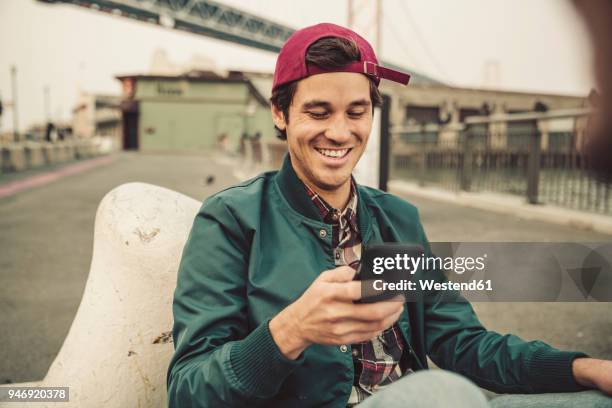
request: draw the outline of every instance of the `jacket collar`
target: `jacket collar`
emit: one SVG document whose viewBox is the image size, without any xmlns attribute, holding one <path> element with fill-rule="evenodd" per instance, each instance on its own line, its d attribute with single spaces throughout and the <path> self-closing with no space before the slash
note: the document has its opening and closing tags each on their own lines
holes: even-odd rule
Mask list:
<svg viewBox="0 0 612 408">
<path fill-rule="evenodd" d="M 276 176 L 277 183 L 282 193 L 292 208 L 304 216 L 311 219 L 321 222 L 323 222 L 322 216 L 310 199 L 306 191 L 294 170 L 290 158 L 289 153 L 286 153 L 281 167 Z"/>
<path fill-rule="evenodd" d="M 292 166 L 289 153 L 286 153 L 281 167 L 276 176 L 276 181 L 281 192 L 291 207 L 304 216 L 313 220 L 324 223 L 321 214 L 311 200 Z M 358 207 L 357 214 L 361 235 L 365 240 L 369 235 L 370 229 L 371 215 L 367 206 L 367 193 L 364 194 L 363 188 L 356 182 L 356 192 L 358 195 Z"/>
</svg>

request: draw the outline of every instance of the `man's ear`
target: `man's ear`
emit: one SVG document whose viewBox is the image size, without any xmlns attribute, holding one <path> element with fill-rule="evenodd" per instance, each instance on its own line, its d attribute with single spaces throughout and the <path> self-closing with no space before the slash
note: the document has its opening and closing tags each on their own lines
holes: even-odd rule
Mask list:
<svg viewBox="0 0 612 408">
<path fill-rule="evenodd" d="M 278 109 L 274 104 L 271 104 L 271 111 L 274 124 L 277 128 L 281 130 L 285 130 L 286 128 L 286 123 L 285 118 L 283 112 Z"/>
</svg>

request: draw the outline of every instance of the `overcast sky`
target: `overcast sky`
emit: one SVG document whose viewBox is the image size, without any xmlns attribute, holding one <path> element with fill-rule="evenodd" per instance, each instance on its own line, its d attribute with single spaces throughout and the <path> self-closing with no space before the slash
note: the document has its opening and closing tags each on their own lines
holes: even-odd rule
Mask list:
<svg viewBox="0 0 612 408">
<path fill-rule="evenodd" d="M 383 0 L 382 58 L 411 68 L 458 86 L 480 87 L 494 85 L 504 89 L 583 95 L 593 86 L 590 64 L 591 52 L 583 26 L 570 3 L 565 0 Z M 194 54 L 212 57 L 220 68 L 274 71 L 275 54 L 249 48 L 68 5 L 49 5 L 30 0 L 0 0 L 0 96 L 3 101 L 11 100 L 10 65 L 18 67 L 18 100 L 20 129 L 44 120 L 44 86 L 50 87 L 52 119 L 69 119 L 80 88 L 86 91 L 119 94 L 120 86 L 114 75 L 146 72 L 155 49 L 164 49 L 172 61 L 185 64 Z M 347 25 L 347 0 L 312 0 L 305 2 L 278 0 L 223 0 L 223 2 L 295 27 L 302 27 L 324 21 Z M 12 129 L 12 111 L 6 108 L 0 124 L 0 132 Z M 497 74 L 485 71 L 487 65 L 498 65 Z M 371 0 L 354 0 L 357 5 Z"/>
</svg>

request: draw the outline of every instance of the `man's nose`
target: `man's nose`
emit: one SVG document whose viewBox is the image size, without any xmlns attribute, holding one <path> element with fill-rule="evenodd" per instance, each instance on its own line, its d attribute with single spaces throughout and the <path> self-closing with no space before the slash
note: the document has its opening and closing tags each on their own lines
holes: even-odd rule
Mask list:
<svg viewBox="0 0 612 408">
<path fill-rule="evenodd" d="M 329 122 L 329 126 L 325 133 L 326 137 L 331 140 L 338 144 L 343 144 L 349 141 L 351 137 L 351 132 L 347 118 L 342 117 L 338 117 Z"/>
</svg>

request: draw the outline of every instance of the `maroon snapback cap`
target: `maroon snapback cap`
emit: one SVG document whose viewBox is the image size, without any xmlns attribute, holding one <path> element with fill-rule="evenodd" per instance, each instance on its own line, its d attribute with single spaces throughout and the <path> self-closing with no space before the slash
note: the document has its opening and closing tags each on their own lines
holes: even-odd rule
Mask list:
<svg viewBox="0 0 612 408">
<path fill-rule="evenodd" d="M 287 83 L 314 75 L 329 72 L 351 72 L 364 74 L 372 78 L 378 86 L 382 78 L 405 85 L 409 83 L 410 75 L 396 70 L 380 66 L 374 51 L 369 42 L 352 30 L 330 23 L 320 23 L 294 32 L 283 46 L 278 56 L 275 69 L 272 89 Z M 348 64 L 342 67 L 331 69 L 324 69 L 316 65 L 307 65 L 305 59 L 308 47 L 318 40 L 327 37 L 339 37 L 353 40 L 357 45 L 360 51 L 360 60 Z"/>
</svg>

